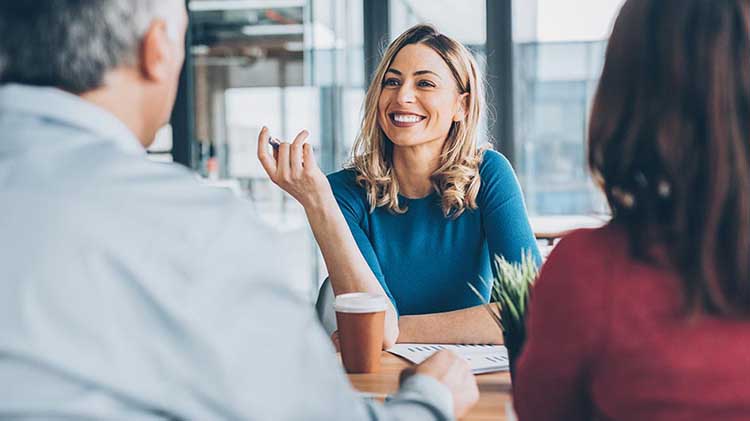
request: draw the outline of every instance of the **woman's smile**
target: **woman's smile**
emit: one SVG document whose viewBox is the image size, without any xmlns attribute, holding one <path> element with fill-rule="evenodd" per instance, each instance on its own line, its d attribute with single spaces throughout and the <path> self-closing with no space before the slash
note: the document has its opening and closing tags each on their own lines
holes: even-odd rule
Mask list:
<svg viewBox="0 0 750 421">
<path fill-rule="evenodd" d="M 407 128 L 412 127 L 417 125 L 427 118 L 425 116 L 413 113 L 405 112 L 396 112 L 392 112 L 388 114 L 391 122 L 393 125 L 399 128 Z"/>
<path fill-rule="evenodd" d="M 401 49 L 396 55 L 384 75 L 378 101 L 378 119 L 380 126 L 387 137 L 394 145 L 401 147 L 413 147 L 438 141 L 442 143 L 447 137 L 454 122 L 460 119 L 463 114 L 461 105 L 464 97 L 459 91 L 458 85 L 447 63 L 437 52 L 427 45 L 417 44 L 410 44 Z M 441 153 L 438 147 L 434 155 Z"/>
</svg>

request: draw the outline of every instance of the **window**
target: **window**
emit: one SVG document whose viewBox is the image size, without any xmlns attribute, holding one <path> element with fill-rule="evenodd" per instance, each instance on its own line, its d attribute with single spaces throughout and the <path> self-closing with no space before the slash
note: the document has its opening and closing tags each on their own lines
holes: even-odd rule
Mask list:
<svg viewBox="0 0 750 421">
<path fill-rule="evenodd" d="M 302 294 L 312 297 L 324 271 L 301 206 L 269 181 L 256 157 L 256 140 L 262 126 L 268 126 L 274 136 L 290 141 L 302 128 L 310 131 L 310 142 L 324 171 L 331 171 L 340 167 L 353 142 L 360 119 L 359 112 L 364 95 L 363 67 L 362 0 L 276 0 L 246 1 L 224 0 L 191 0 L 188 4 L 191 16 L 193 79 L 192 93 L 195 111 L 196 170 L 212 183 L 221 186 L 232 185 L 241 194 L 248 197 L 266 223 L 280 227 L 288 248 L 277 252 L 287 255 L 290 263 L 301 269 L 299 279 L 292 280 Z"/>
<path fill-rule="evenodd" d="M 382 3 L 364 3 L 372 0 L 189 0 L 192 39 L 189 51 L 194 83 L 188 89 L 194 110 L 194 169 L 214 184 L 231 187 L 250 199 L 266 223 L 283 227 L 290 237 L 289 249 L 279 251 L 304 272 L 294 281 L 302 293 L 313 297 L 325 271 L 300 205 L 271 183 L 255 158 L 255 142 L 260 128 L 266 124 L 275 136 L 290 140 L 300 130 L 306 128 L 324 172 L 338 170 L 348 157 L 360 123 L 365 90 L 365 52 L 364 19 L 364 4 L 385 32 L 386 19 L 391 40 L 412 25 L 421 22 L 436 24 L 438 29 L 465 44 L 473 52 L 483 73 L 487 71 L 487 0 L 464 0 L 459 7 L 452 0 L 386 0 Z M 584 148 L 591 100 L 598 80 L 611 23 L 623 0 L 513 0 L 514 80 L 514 166 L 523 188 L 530 215 L 596 214 L 606 212 L 606 203 L 588 176 Z M 151 151 L 155 158 L 170 148 L 166 131 L 165 140 Z M 481 120 L 481 133 L 487 133 L 488 115 Z M 481 135 L 480 143 L 492 140 L 488 135 Z M 503 92 L 493 92 L 494 102 Z M 180 134 L 184 124 L 174 127 Z"/>
<path fill-rule="evenodd" d="M 513 0 L 514 71 L 514 110 L 515 150 L 513 164 L 522 186 L 530 215 L 585 215 L 607 213 L 605 199 L 590 179 L 587 169 L 585 146 L 589 110 L 603 62 L 605 46 L 612 21 L 623 0 L 581 0 L 560 2 L 556 0 Z M 452 1 L 404 0 L 390 0 L 390 34 L 392 39 L 415 23 L 433 23 L 441 31 L 465 44 L 474 52 L 482 71 L 486 72 L 487 0 L 464 1 L 459 8 Z M 487 133 L 486 115 L 483 120 L 481 133 Z M 487 92 L 490 100 L 503 92 Z M 502 112 L 498 104 L 488 104 L 498 113 Z M 480 143 L 489 139 L 481 138 Z"/>
<path fill-rule="evenodd" d="M 606 42 L 614 18 L 623 0 L 581 0 L 561 2 L 554 0 L 514 0 L 514 50 L 516 160 L 514 164 L 523 188 L 529 213 L 533 215 L 586 214 L 605 213 L 607 208 L 604 198 L 589 178 L 585 146 L 590 106 L 602 67 Z"/>
</svg>

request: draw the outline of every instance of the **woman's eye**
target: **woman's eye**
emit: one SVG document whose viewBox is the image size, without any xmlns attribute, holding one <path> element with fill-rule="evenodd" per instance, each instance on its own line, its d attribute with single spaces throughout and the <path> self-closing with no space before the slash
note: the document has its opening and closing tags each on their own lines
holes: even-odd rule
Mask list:
<svg viewBox="0 0 750 421">
<path fill-rule="evenodd" d="M 388 79 L 387 79 L 383 82 L 383 86 L 398 86 L 400 82 L 399 81 L 398 79 L 390 78 Z"/>
<path fill-rule="evenodd" d="M 423 80 L 425 81 L 420 81 L 418 84 L 419 87 L 435 87 L 435 84 L 429 81 Z"/>
</svg>

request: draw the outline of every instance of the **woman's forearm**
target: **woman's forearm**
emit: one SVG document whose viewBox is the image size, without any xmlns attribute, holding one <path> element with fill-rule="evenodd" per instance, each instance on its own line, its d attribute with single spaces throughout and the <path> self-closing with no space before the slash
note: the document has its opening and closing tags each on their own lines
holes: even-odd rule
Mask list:
<svg viewBox="0 0 750 421">
<path fill-rule="evenodd" d="M 331 192 L 331 194 L 314 206 L 309 206 L 305 209 L 307 217 L 326 264 L 334 291 L 336 295 L 351 292 L 384 292 L 361 253 L 350 231 L 346 221 Z"/>
<path fill-rule="evenodd" d="M 333 290 L 335 295 L 352 292 L 367 292 L 385 295 L 385 292 L 362 255 L 353 237 L 346 221 L 338 206 L 332 193 L 305 207 L 308 220 L 325 262 Z M 399 334 L 398 322 L 395 310 L 389 300 L 389 307 L 386 312 L 384 349 L 394 344 Z"/>
<path fill-rule="evenodd" d="M 499 327 L 490 316 L 484 306 L 476 306 L 470 308 L 443 313 L 409 316 L 402 316 L 399 320 L 399 330 L 398 343 L 438 343 L 453 344 L 457 343 L 476 344 L 503 344 L 503 336 Z M 497 313 L 496 306 L 492 304 L 491 309 Z"/>
<path fill-rule="evenodd" d="M 333 289 L 335 294 L 351 292 L 368 292 L 386 295 L 361 253 L 335 199 L 329 183 L 326 177 L 317 165 L 312 147 L 306 141 L 309 132 L 303 130 L 297 135 L 292 143 L 275 143 L 273 155 L 269 151 L 271 145 L 267 127 L 263 127 L 258 136 L 257 152 L 260 163 L 273 182 L 295 198 L 305 209 L 309 222 L 326 264 Z M 399 333 L 395 309 L 389 302 L 389 307 L 386 314 L 384 347 L 388 347 L 394 343 Z"/>
</svg>

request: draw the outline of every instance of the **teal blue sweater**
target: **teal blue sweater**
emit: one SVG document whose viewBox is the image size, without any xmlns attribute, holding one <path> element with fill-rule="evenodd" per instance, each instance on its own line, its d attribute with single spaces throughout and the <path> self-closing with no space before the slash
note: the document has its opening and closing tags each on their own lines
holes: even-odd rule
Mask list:
<svg viewBox="0 0 750 421">
<path fill-rule="evenodd" d="M 427 314 L 465 308 L 482 304 L 467 284 L 472 283 L 487 301 L 490 293 L 489 285 L 481 280 L 492 280 L 490 256 L 500 255 L 511 261 L 520 261 L 523 250 L 530 250 L 539 263 L 539 252 L 527 216 L 520 187 L 511 166 L 505 157 L 494 151 L 486 151 L 480 169 L 481 185 L 477 200 L 478 209 L 466 211 L 456 219 L 446 218 L 442 213 L 439 194 L 435 193 L 420 199 L 399 198 L 400 203 L 408 205 L 408 211 L 401 215 L 391 213 L 381 206 L 370 213 L 365 190 L 357 184 L 354 170 L 342 170 L 328 176 L 335 196 L 360 250 L 378 280 L 401 315 Z"/>
</svg>

